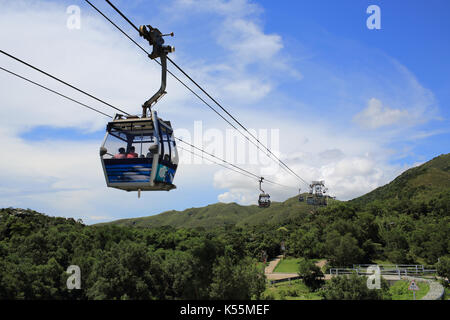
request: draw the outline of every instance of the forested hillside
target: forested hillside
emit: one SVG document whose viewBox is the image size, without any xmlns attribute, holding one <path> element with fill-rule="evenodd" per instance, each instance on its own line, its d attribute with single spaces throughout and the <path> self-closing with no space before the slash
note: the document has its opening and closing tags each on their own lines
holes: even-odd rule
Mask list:
<svg viewBox="0 0 450 320">
<path fill-rule="evenodd" d="M 294 219 L 303 214 L 310 214 L 318 208 L 305 202 L 298 202 L 298 195 L 283 202 L 273 202 L 269 208 L 260 208 L 256 205 L 244 206 L 234 203 L 218 203 L 199 208 L 192 208 L 181 211 L 169 211 L 157 215 L 139 218 L 123 219 L 107 223 L 106 224 L 127 226 L 146 227 L 153 227 L 168 226 L 188 228 L 193 228 L 202 227 L 207 228 L 231 225 L 240 227 L 253 226 L 265 224 L 280 224 Z M 338 202 L 337 200 L 329 199 L 327 203 L 332 204 Z M 301 195 L 305 197 L 306 193 Z"/>
<path fill-rule="evenodd" d="M 419 166 L 407 170 L 389 184 L 378 188 L 358 198 L 349 201 L 356 204 L 365 205 L 376 200 L 380 201 L 394 199 L 412 201 L 426 201 L 432 198 L 436 198 L 436 195 L 448 193 L 450 186 L 450 154 L 446 154 L 437 157 Z"/>
<path fill-rule="evenodd" d="M 30 210 L 2 209 L 0 213 L 0 299 L 243 299 L 258 298 L 265 286 L 264 276 L 239 239 L 233 237 L 233 233 L 219 237 L 212 234 L 193 230 L 167 228 L 151 229 L 137 229 L 113 226 L 93 227 L 86 226 L 71 219 L 49 217 Z M 81 270 L 82 283 L 81 290 L 68 290 L 66 284 L 67 275 L 65 271 L 69 265 L 78 265 Z"/>
<path fill-rule="evenodd" d="M 281 243 L 285 242 L 286 254 L 295 257 L 328 259 L 330 266 L 350 266 L 357 263 L 368 263 L 379 260 L 395 263 L 420 263 L 434 267 L 440 258 L 449 256 L 450 242 L 450 190 L 448 183 L 449 154 L 405 172 L 391 183 L 353 201 L 331 203 L 328 207 L 315 210 L 293 198 L 264 210 L 253 206 L 247 207 L 234 204 L 218 204 L 182 212 L 169 212 L 150 219 L 153 223 L 147 224 L 146 218 L 119 221 L 119 225 L 87 226 L 72 219 L 49 217 L 34 211 L 8 208 L 0 210 L 0 298 L 45 299 L 49 298 L 110 299 L 240 299 L 259 298 L 265 287 L 264 277 L 257 265 L 265 250 L 269 259 L 281 253 Z M 69 265 L 79 265 L 82 271 L 82 289 L 69 291 L 66 287 L 66 270 Z M 168 222 L 174 226 L 157 226 Z"/>
<path fill-rule="evenodd" d="M 229 225 L 233 225 L 241 227 L 265 224 L 280 224 L 288 222 L 306 213 L 310 214 L 317 211 L 314 206 L 298 201 L 298 195 L 283 202 L 273 202 L 269 208 L 265 209 L 260 208 L 256 205 L 244 206 L 234 203 L 218 203 L 199 208 L 192 208 L 181 211 L 170 211 L 147 217 L 116 220 L 108 223 L 115 225 L 124 225 L 140 227 L 152 227 L 167 226 L 191 228 L 200 227 L 208 228 Z M 416 205 L 426 205 L 433 206 L 434 204 L 431 200 L 436 201 L 447 196 L 450 189 L 450 153 L 435 158 L 420 166 L 407 170 L 390 183 L 360 197 L 347 202 L 351 206 L 363 210 L 369 205 L 378 205 L 386 209 L 399 202 L 412 202 Z M 340 201 L 329 199 L 328 204 L 332 207 Z"/>
</svg>

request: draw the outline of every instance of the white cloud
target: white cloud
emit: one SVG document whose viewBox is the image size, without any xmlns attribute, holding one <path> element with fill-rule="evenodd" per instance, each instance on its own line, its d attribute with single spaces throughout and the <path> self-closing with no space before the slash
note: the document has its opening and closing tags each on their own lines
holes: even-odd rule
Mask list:
<svg viewBox="0 0 450 320">
<path fill-rule="evenodd" d="M 43 141 L 35 141 L 21 138 L 23 134 L 31 129 L 42 127 L 71 129 L 77 132 L 88 133 L 103 131 L 109 119 L 1 71 L 0 76 L 0 110 L 3 115 L 0 119 L 0 144 L 5 151 L 0 158 L 0 206 L 30 207 L 52 215 L 80 217 L 86 222 L 93 222 L 101 218 L 122 218 L 126 215 L 147 215 L 161 211 L 167 207 L 162 199 L 168 199 L 167 194 L 147 193 L 144 201 L 136 202 L 136 195 L 106 187 L 98 154 L 101 139 L 68 140 L 63 136 L 54 134 Z M 140 113 L 142 102 L 148 99 L 160 85 L 160 69 L 157 64 L 150 61 L 94 12 L 82 10 L 81 30 L 70 30 L 66 28 L 66 6 L 56 2 L 17 1 L 11 2 L 0 1 L 2 8 L 0 15 L 0 36 L 2 40 L 2 49 L 25 60 L 102 99 L 131 113 Z M 115 111 L 28 68 L 2 55 L 0 59 L 0 65 L 112 115 Z M 170 80 L 168 94 L 158 105 L 162 117 L 166 119 L 175 113 L 180 118 L 190 110 L 186 106 L 192 98 L 181 85 Z M 207 184 L 212 171 L 193 166 L 182 170 L 175 183 L 190 183 Z M 195 115 L 190 114 L 189 120 L 175 122 L 180 125 L 188 123 Z M 198 172 L 203 172 L 206 176 L 193 178 Z M 22 21 L 32 21 L 32 28 Z M 153 205 L 148 207 L 149 199 Z"/>
<path fill-rule="evenodd" d="M 261 7 L 246 0 L 225 1 L 217 0 L 194 1 L 180 0 L 167 8 L 166 15 L 179 14 L 191 24 L 196 14 L 213 21 L 216 28 L 204 31 L 211 37 L 205 46 L 215 45 L 212 56 L 200 60 L 199 55 L 188 50 L 178 51 L 174 57 L 185 62 L 179 64 L 220 101 L 249 128 L 280 128 L 280 158 L 307 181 L 324 179 L 332 194 L 343 200 L 361 195 L 389 181 L 405 168 L 388 164 L 389 151 L 380 135 L 363 134 L 332 116 L 324 116 L 332 109 L 303 103 L 297 96 L 281 107 L 270 104 L 280 98 L 274 90 L 280 83 L 280 73 L 284 80 L 290 65 L 284 57 L 284 45 L 282 36 L 265 31 L 259 17 L 262 13 Z M 259 193 L 258 182 L 211 165 L 189 165 L 181 163 L 175 179 L 178 189 L 167 193 L 146 193 L 139 202 L 134 194 L 106 188 L 98 156 L 100 140 L 72 141 L 55 136 L 45 141 L 30 141 L 20 138 L 23 133 L 38 126 L 76 129 L 86 133 L 104 130 L 107 119 L 0 72 L 0 110 L 4 116 L 0 120 L 0 143 L 14 158 L 0 157 L 0 206 L 27 206 L 52 214 L 80 217 L 89 222 L 135 216 L 143 216 L 174 208 L 181 209 L 202 201 L 206 192 L 212 193 L 211 185 L 220 190 L 219 201 L 255 204 Z M 56 2 L 1 1 L 0 30 L 2 48 L 130 112 L 139 113 L 141 104 L 159 87 L 160 73 L 158 65 L 149 61 L 131 43 L 93 11 L 83 10 L 81 30 L 67 30 L 66 25 L 66 7 Z M 363 99 L 374 97 L 355 120 L 367 128 L 384 128 L 400 124 L 412 125 L 428 114 L 435 102 L 431 92 L 423 88 L 407 69 L 398 65 L 406 80 L 405 88 L 396 86 L 390 100 L 380 93 L 383 88 L 372 91 L 374 81 L 362 84 L 371 93 Z M 157 107 L 161 117 L 171 120 L 175 128 L 190 127 L 195 120 L 201 119 L 217 128 L 225 128 L 224 124 L 179 84 L 169 76 L 167 94 Z M 109 113 L 113 111 L 2 56 L 0 64 Z M 294 188 L 286 189 L 265 183 L 263 189 L 271 194 L 273 200 L 283 200 L 296 194 L 300 182 L 282 170 L 266 178 Z M 321 88 L 331 90 L 325 80 L 334 76 L 331 72 L 319 75 Z M 200 45 L 200 40 L 188 38 L 186 47 Z M 342 88 L 351 88 L 352 80 L 342 79 Z M 289 74 L 295 81 L 302 77 L 295 69 Z M 260 174 L 261 166 L 247 166 L 250 171 Z M 22 21 L 33 21 L 32 29 Z M 351 97 L 354 92 L 350 90 L 342 95 Z"/>
<path fill-rule="evenodd" d="M 283 47 L 282 38 L 276 34 L 265 34 L 261 28 L 255 22 L 238 19 L 235 20 L 227 19 L 224 23 L 218 38 L 218 42 L 226 49 L 232 51 L 236 58 L 240 63 L 253 63 L 251 62 L 265 63 L 270 62 Z"/>
<path fill-rule="evenodd" d="M 383 56 L 386 66 L 386 70 L 380 72 L 375 81 L 365 75 L 366 81 L 362 75 L 357 79 L 363 83 L 367 82 L 363 88 L 365 95 L 371 95 L 366 107 L 353 116 L 353 121 L 358 124 L 361 128 L 375 130 L 380 128 L 387 129 L 390 134 L 398 135 L 402 134 L 405 135 L 405 130 L 410 129 L 433 120 L 442 120 L 439 116 L 438 104 L 432 91 L 424 87 L 418 80 L 411 71 L 395 59 Z"/>
<path fill-rule="evenodd" d="M 188 63 L 188 72 L 202 83 L 207 84 L 207 88 L 214 93 L 222 101 L 227 103 L 237 101 L 241 104 L 250 105 L 267 97 L 274 89 L 278 80 L 298 80 L 302 79 L 302 75 L 289 60 L 289 54 L 282 51 L 284 46 L 282 37 L 278 34 L 265 32 L 264 27 L 260 19 L 263 9 L 257 4 L 247 0 L 234 0 L 230 1 L 216 0 L 195 1 L 181 0 L 175 1 L 164 9 L 168 17 L 178 16 L 180 20 L 196 19 L 200 13 L 211 28 L 205 28 L 204 33 L 209 35 L 208 42 L 217 44 L 221 53 L 206 60 L 199 61 L 197 56 Z"/>
<path fill-rule="evenodd" d="M 353 130 L 344 130 L 327 126 L 323 123 L 296 119 L 289 119 L 281 116 L 274 119 L 270 113 L 259 113 L 256 123 L 269 123 L 276 128 L 282 128 L 280 139 L 280 148 L 283 152 L 280 157 L 291 169 L 307 182 L 314 180 L 325 180 L 326 185 L 329 189 L 329 194 L 335 196 L 341 200 L 347 200 L 364 194 L 390 181 L 406 168 L 388 164 L 388 152 L 376 139 L 364 136 L 357 136 Z M 243 204 L 256 204 L 259 193 L 259 185 L 256 179 L 252 180 L 244 176 L 230 173 L 226 170 L 222 170 L 214 175 L 215 186 L 226 191 L 219 195 L 218 200 L 225 202 L 232 202 L 237 201 Z M 258 175 L 262 175 L 267 179 L 291 188 L 286 188 L 268 183 L 263 183 L 263 189 L 271 195 L 271 199 L 275 201 L 282 201 L 297 194 L 299 187 L 304 192 L 308 191 L 307 185 L 294 176 L 279 168 L 274 175 L 265 175 L 261 172 L 262 166 L 244 166 L 244 168 Z M 265 155 L 261 153 L 260 157 L 265 159 Z"/>
<path fill-rule="evenodd" d="M 246 100 L 247 101 L 258 101 L 266 96 L 271 90 L 271 85 L 267 83 L 263 83 L 257 79 L 251 79 L 247 78 L 249 79 L 239 80 L 223 85 L 223 91 L 229 94 L 238 101 Z"/>
<path fill-rule="evenodd" d="M 371 129 L 376 129 L 380 127 L 386 126 L 390 126 L 402 122 L 409 122 L 411 116 L 410 115 L 407 110 L 393 109 L 383 105 L 381 101 L 375 98 L 371 98 L 368 103 L 367 107 L 358 114 L 354 116 L 354 121 L 358 123 L 361 127 Z"/>
</svg>

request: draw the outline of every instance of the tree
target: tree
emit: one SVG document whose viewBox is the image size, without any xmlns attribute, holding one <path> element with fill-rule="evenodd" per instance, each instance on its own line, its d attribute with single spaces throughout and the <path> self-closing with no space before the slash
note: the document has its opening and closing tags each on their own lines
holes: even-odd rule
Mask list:
<svg viewBox="0 0 450 320">
<path fill-rule="evenodd" d="M 305 229 L 299 229 L 292 233 L 291 237 L 288 243 L 288 247 L 292 247 L 291 252 L 297 256 L 303 256 L 301 257 L 311 258 L 316 257 L 320 254 L 317 246 L 320 242 L 319 233 L 319 229 L 316 227 L 312 227 L 307 230 Z"/>
<path fill-rule="evenodd" d="M 437 264 L 437 271 L 438 275 L 442 277 L 447 279 L 447 283 L 448 285 L 448 280 L 450 280 L 450 256 L 444 256 L 439 258 L 439 262 Z"/>
<path fill-rule="evenodd" d="M 247 257 L 242 260 L 233 259 L 233 252 L 227 251 L 225 255 L 219 258 L 213 269 L 213 280 L 210 287 L 210 298 L 224 300 L 250 300 L 251 298 L 260 299 L 262 293 L 265 289 L 265 275 L 257 268 L 256 261 Z"/>
<path fill-rule="evenodd" d="M 87 297 L 91 299 L 119 299 L 123 298 L 134 299 L 164 299 L 164 285 L 162 277 L 163 273 L 159 257 L 155 254 L 148 251 L 144 244 L 127 241 L 122 241 L 118 244 L 114 244 L 109 251 L 103 252 L 99 260 L 94 264 L 93 269 L 87 280 L 93 283 L 87 290 Z"/>
<path fill-rule="evenodd" d="M 178 298 L 185 299 L 194 299 L 195 295 L 194 289 L 192 291 L 191 281 L 194 276 L 192 269 L 192 255 L 187 252 L 175 251 L 169 251 L 165 254 L 165 258 L 162 262 L 162 269 L 164 273 L 165 299 L 174 299 Z"/>
<path fill-rule="evenodd" d="M 331 232 L 328 236 L 325 244 L 326 250 L 328 253 L 328 257 L 332 265 L 337 266 L 348 266 L 360 262 L 364 254 L 363 250 L 359 248 L 358 242 L 350 233 L 341 236 L 336 232 Z"/>
<path fill-rule="evenodd" d="M 348 276 L 338 276 L 334 277 L 323 286 L 320 290 L 320 295 L 327 300 L 375 300 L 390 299 L 389 288 L 387 281 L 382 278 L 381 281 L 381 289 L 369 289 L 367 286 L 367 277 L 359 276 L 355 274 Z"/>
<path fill-rule="evenodd" d="M 318 266 L 314 264 L 313 260 L 302 259 L 299 264 L 298 274 L 302 279 L 306 286 L 307 286 L 312 290 L 316 290 L 322 286 L 324 282 L 324 275 Z"/>
</svg>

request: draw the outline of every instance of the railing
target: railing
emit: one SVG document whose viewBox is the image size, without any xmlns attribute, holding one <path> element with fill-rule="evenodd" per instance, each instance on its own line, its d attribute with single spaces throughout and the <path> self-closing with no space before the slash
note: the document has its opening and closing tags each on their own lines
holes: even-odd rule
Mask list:
<svg viewBox="0 0 450 320">
<path fill-rule="evenodd" d="M 273 284 L 284 282 L 289 282 L 287 281 L 291 282 L 291 280 L 295 280 L 300 279 L 302 278 L 299 276 L 293 276 L 295 277 L 291 277 L 279 279 L 269 279 L 268 281 L 270 285 L 275 285 Z"/>
<path fill-rule="evenodd" d="M 436 273 L 436 269 L 425 269 L 423 265 L 377 265 L 380 269 L 381 275 L 395 275 L 399 276 L 418 275 L 431 275 Z M 369 275 L 373 274 L 373 271 L 367 273 L 367 268 L 370 266 L 374 266 L 376 265 L 364 264 L 357 265 L 353 265 L 353 268 L 331 268 L 328 273 L 331 275 L 348 274 L 355 273 L 359 275 Z"/>
</svg>

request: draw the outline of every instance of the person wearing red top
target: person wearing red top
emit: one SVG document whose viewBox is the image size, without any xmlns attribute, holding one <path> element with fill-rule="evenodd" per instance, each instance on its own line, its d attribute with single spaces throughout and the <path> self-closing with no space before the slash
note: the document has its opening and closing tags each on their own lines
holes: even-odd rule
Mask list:
<svg viewBox="0 0 450 320">
<path fill-rule="evenodd" d="M 125 150 L 126 149 L 122 147 L 117 150 L 120 152 L 113 157 L 115 159 L 125 159 L 127 155 L 126 156 Z"/>
<path fill-rule="evenodd" d="M 133 146 L 131 146 L 128 153 L 127 154 L 126 158 L 137 158 L 138 156 L 137 152 L 136 154 L 135 151 L 135 147 Z"/>
</svg>

